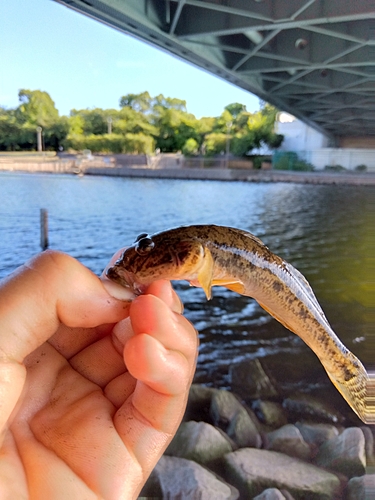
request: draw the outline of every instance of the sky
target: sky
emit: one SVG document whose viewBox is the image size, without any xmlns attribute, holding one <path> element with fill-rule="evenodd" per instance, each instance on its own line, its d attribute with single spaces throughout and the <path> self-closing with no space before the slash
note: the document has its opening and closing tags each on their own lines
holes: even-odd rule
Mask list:
<svg viewBox="0 0 375 500">
<path fill-rule="evenodd" d="M 236 102 L 246 105 L 248 112 L 259 110 L 259 98 L 212 75 L 132 37 L 119 32 L 51 0 L 12 0 L 0 2 L 0 105 L 9 108 L 18 107 L 18 89 L 41 90 L 49 93 L 61 115 L 68 115 L 71 109 L 113 108 L 118 109 L 120 97 L 127 94 L 148 91 L 152 97 L 160 94 L 185 100 L 187 104 L 187 110 L 198 118 L 205 116 L 219 116 L 226 105 Z"/>
</svg>

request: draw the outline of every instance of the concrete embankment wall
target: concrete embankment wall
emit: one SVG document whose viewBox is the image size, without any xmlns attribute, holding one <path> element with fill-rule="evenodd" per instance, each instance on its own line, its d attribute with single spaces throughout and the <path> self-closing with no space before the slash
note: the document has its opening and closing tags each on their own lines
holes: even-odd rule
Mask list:
<svg viewBox="0 0 375 500">
<path fill-rule="evenodd" d="M 32 162 L 0 162 L 0 171 L 11 171 L 26 172 L 35 173 L 39 172 L 50 173 L 76 173 L 76 163 L 73 159 L 72 161 L 56 162 L 58 161 Z"/>
<path fill-rule="evenodd" d="M 85 174 L 92 175 L 101 175 L 127 177 L 182 179 L 209 180 L 234 181 L 263 182 L 290 182 L 320 184 L 341 184 L 364 185 L 375 185 L 375 174 L 371 173 L 355 173 L 301 172 L 266 170 L 222 169 L 186 169 L 182 168 L 174 169 L 168 169 L 128 168 L 124 167 L 112 168 L 91 168 L 89 167 L 85 169 Z"/>
<path fill-rule="evenodd" d="M 0 171 L 12 171 L 38 173 L 79 174 L 127 177 L 150 178 L 179 179 L 206 180 L 235 181 L 262 182 L 286 182 L 320 184 L 341 184 L 364 185 L 375 185 L 375 173 L 367 173 L 341 172 L 337 173 L 323 172 L 306 172 L 265 170 L 209 168 L 146 168 L 113 166 L 103 167 L 94 163 L 78 164 L 75 160 L 66 161 L 24 162 L 0 162 Z"/>
</svg>

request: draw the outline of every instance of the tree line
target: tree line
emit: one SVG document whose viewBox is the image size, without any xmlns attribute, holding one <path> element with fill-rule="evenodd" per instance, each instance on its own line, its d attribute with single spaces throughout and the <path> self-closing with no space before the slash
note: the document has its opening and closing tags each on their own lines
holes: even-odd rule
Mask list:
<svg viewBox="0 0 375 500">
<path fill-rule="evenodd" d="M 186 101 L 161 95 L 152 98 L 148 92 L 124 95 L 119 100 L 120 109 L 73 109 L 68 116 L 60 116 L 50 95 L 45 91 L 21 89 L 18 94 L 20 105 L 12 110 L 0 106 L 0 151 L 31 151 L 37 149 L 36 127 L 42 127 L 44 150 L 68 150 L 81 151 L 88 148 L 91 152 L 152 154 L 156 149 L 165 152 L 181 152 L 186 155 L 201 154 L 211 156 L 222 153 L 229 145 L 231 153 L 237 156 L 246 156 L 251 150 L 264 144 L 276 149 L 281 144 L 284 136 L 274 133 L 274 125 L 277 109 L 265 102 L 256 113 L 249 113 L 241 103 L 233 103 L 226 106 L 219 117 L 205 117 L 198 119 L 186 110 Z"/>
</svg>

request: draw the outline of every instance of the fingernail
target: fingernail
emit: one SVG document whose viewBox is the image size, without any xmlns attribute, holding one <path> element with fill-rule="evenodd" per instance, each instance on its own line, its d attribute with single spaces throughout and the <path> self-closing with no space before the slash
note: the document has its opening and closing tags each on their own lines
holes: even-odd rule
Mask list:
<svg viewBox="0 0 375 500">
<path fill-rule="evenodd" d="M 110 295 L 114 298 L 125 301 L 132 301 L 136 296 L 131 290 L 111 281 L 110 280 L 101 278 L 102 283 L 104 287 L 108 293 Z"/>
</svg>

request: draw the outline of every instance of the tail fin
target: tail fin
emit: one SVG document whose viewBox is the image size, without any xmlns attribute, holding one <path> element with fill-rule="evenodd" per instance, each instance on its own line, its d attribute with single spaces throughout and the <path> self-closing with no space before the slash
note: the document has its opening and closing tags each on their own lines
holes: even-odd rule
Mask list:
<svg viewBox="0 0 375 500">
<path fill-rule="evenodd" d="M 355 355 L 350 352 L 347 355 L 348 360 L 345 369 L 346 377 L 338 377 L 327 371 L 329 377 L 331 381 L 347 402 L 352 409 L 365 424 L 375 423 L 375 377 L 371 380 L 365 368 Z M 369 397 L 372 392 L 372 405 Z"/>
</svg>

